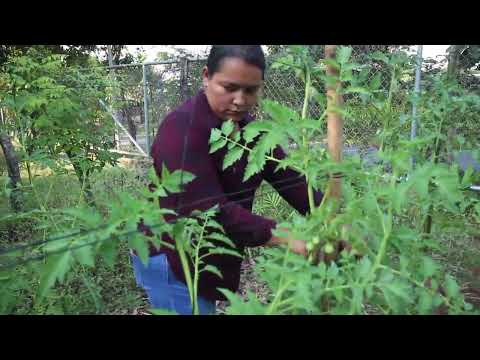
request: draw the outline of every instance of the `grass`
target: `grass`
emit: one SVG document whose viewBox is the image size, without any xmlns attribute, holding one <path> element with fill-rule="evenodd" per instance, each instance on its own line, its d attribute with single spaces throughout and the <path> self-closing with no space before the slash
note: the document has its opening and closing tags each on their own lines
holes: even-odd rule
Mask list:
<svg viewBox="0 0 480 360">
<path fill-rule="evenodd" d="M 49 296 L 40 304 L 34 302 L 38 282 L 38 275 L 29 267 L 18 268 L 19 272 L 24 274 L 23 279 L 28 285 L 18 292 L 14 313 L 19 314 L 132 314 L 138 307 L 145 306 L 145 294 L 136 286 L 127 246 L 123 242 L 113 269 L 109 267 L 99 258 L 94 269 L 89 269 L 76 265 L 74 271 L 69 272 L 63 284 L 57 285 Z M 24 219 L 12 221 L 0 221 L 0 247 L 22 244 L 50 236 L 52 227 L 42 228 L 47 213 L 52 214 L 52 210 L 57 210 L 78 205 L 83 202 L 80 185 L 77 178 L 73 174 L 61 175 L 48 175 L 34 177 L 34 188 L 29 187 L 28 180 L 23 181 L 24 211 L 45 208 L 45 213 L 28 216 Z M 118 191 L 138 192 L 145 184 L 145 179 L 134 169 L 111 167 L 92 176 L 93 193 L 101 208 L 114 197 Z M 3 195 L 0 199 L 0 211 L 1 215 L 10 213 L 8 198 Z M 2 177 L 0 183 L 3 189 L 7 179 Z M 29 179 L 24 172 L 21 179 Z M 12 224 L 15 230 L 12 237 Z"/>
</svg>

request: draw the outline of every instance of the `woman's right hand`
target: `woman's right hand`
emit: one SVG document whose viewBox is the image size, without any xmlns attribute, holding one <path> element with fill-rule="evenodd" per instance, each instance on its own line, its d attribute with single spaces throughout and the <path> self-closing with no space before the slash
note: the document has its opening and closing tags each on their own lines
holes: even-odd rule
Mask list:
<svg viewBox="0 0 480 360">
<path fill-rule="evenodd" d="M 280 231 L 287 233 L 287 236 L 280 236 L 272 235 L 271 240 L 265 245 L 270 246 L 287 245 L 293 252 L 302 255 L 306 257 L 308 253 L 306 246 L 306 241 L 298 239 L 293 238 L 289 230 L 285 228 L 279 228 Z"/>
</svg>

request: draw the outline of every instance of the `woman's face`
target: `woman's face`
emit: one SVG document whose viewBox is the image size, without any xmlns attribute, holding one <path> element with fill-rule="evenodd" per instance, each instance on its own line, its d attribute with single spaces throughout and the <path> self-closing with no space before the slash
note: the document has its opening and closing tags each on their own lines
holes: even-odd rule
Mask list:
<svg viewBox="0 0 480 360">
<path fill-rule="evenodd" d="M 243 119 L 247 112 L 251 110 L 256 104 L 260 89 L 263 83 L 261 69 L 254 65 L 252 65 L 239 58 L 233 57 L 227 57 L 221 61 L 219 69 L 211 77 L 206 66 L 203 70 L 203 83 L 209 104 L 215 114 L 223 120 L 232 119 L 235 123 Z"/>
</svg>

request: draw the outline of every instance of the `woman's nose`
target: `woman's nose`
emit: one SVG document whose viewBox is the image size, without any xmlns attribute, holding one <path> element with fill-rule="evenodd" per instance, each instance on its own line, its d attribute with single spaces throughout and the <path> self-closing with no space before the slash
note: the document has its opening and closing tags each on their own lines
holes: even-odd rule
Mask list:
<svg viewBox="0 0 480 360">
<path fill-rule="evenodd" d="M 244 93 L 241 90 L 236 92 L 233 101 L 233 103 L 238 106 L 244 106 L 246 103 L 246 98 Z"/>
</svg>

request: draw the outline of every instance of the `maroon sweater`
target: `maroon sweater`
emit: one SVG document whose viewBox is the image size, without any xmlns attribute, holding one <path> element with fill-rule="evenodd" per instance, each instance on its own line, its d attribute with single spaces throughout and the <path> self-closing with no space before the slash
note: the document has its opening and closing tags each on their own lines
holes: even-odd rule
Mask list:
<svg viewBox="0 0 480 360">
<path fill-rule="evenodd" d="M 212 128 L 221 128 L 222 121 L 211 110 L 204 92 L 200 90 L 198 94 L 167 115 L 161 124 L 151 149 L 155 170 L 160 176 L 162 166 L 166 166 L 170 172 L 181 168 L 195 175 L 195 179 L 184 187 L 185 191 L 181 194 L 173 194 L 159 200 L 162 208 L 176 209 L 181 196 L 179 215 L 184 216 L 196 209 L 206 210 L 217 204 L 221 207 L 215 219 L 223 226 L 228 236 L 235 244 L 242 255 L 245 247 L 254 247 L 266 244 L 272 236 L 271 230 L 276 227 L 276 221 L 252 214 L 253 196 L 263 180 L 272 183 L 286 201 L 302 214 L 306 213 L 308 209 L 307 187 L 304 178 L 299 178 L 299 174 L 292 170 L 281 170 L 274 172 L 276 164 L 272 162 L 267 162 L 262 172 L 255 175 L 245 182 L 242 181 L 248 154 L 244 153 L 242 158 L 225 171 L 221 170 L 226 151 L 226 147 L 209 155 L 209 139 Z M 205 263 L 216 266 L 223 275 L 223 279 L 210 272 L 202 272 L 199 279 L 199 295 L 210 300 L 227 300 L 217 288 L 225 288 L 235 292 L 239 286 L 241 259 L 230 255 L 212 255 L 204 259 Z M 166 254 L 173 272 L 180 280 L 185 281 L 179 257 L 176 251 L 163 247 L 159 250 L 151 249 L 151 257 L 160 253 Z M 280 159 L 285 157 L 283 150 L 278 146 L 274 151 L 274 156 Z M 240 124 L 241 128 L 255 119 L 248 115 Z M 315 196 L 316 205 L 320 204 L 323 194 L 316 191 Z M 165 234 L 162 240 L 174 244 L 174 240 Z M 274 183 L 286 179 L 293 179 L 284 182 Z M 235 192 L 242 192 L 239 194 L 228 195 Z"/>
</svg>

